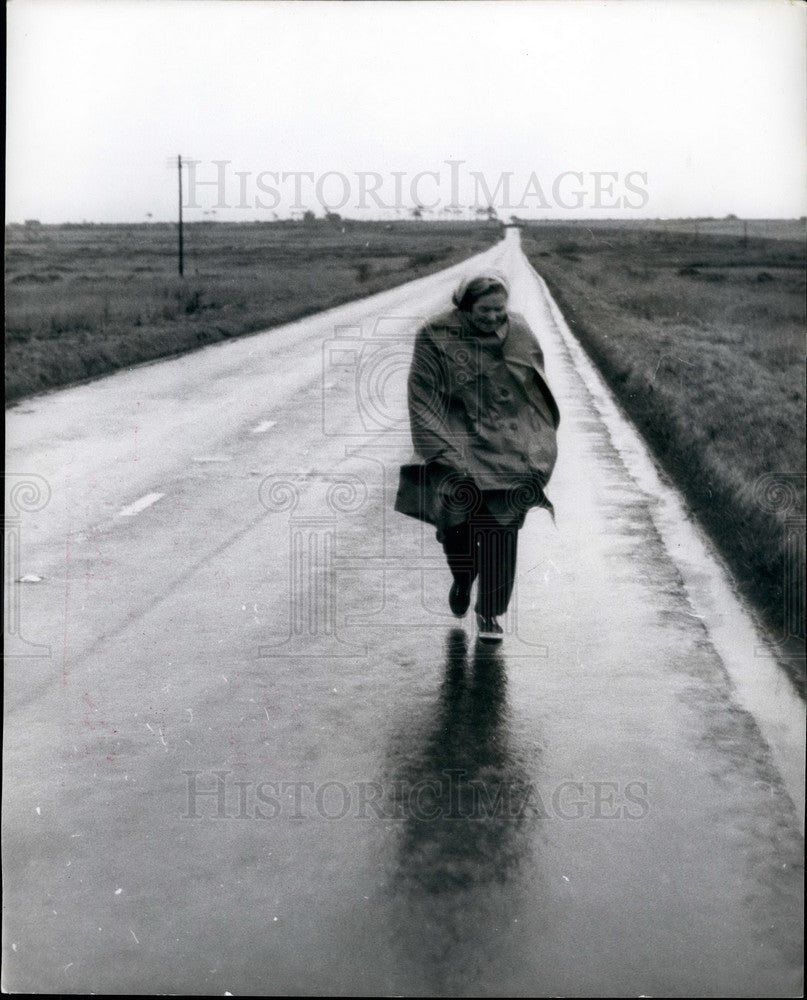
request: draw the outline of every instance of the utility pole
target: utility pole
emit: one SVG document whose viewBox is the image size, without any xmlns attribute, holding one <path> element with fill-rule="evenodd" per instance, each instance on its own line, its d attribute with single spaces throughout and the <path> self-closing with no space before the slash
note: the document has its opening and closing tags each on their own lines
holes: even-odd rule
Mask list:
<svg viewBox="0 0 807 1000">
<path fill-rule="evenodd" d="M 182 204 L 182 167 L 181 154 L 177 156 L 178 175 L 179 205 L 179 221 L 178 244 L 178 273 L 181 278 L 184 272 L 183 257 L 183 227 Z"/>
</svg>

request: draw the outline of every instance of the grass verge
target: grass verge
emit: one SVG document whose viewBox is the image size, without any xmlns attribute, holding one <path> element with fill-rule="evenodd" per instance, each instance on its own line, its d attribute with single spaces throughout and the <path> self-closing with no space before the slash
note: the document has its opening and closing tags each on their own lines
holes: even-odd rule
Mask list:
<svg viewBox="0 0 807 1000">
<path fill-rule="evenodd" d="M 168 224 L 114 225 L 7 226 L 6 230 L 6 399 L 10 403 L 39 392 L 100 376 L 129 366 L 275 326 L 401 284 L 456 263 L 486 248 L 501 237 L 497 224 L 405 222 L 392 223 L 320 222 L 311 223 L 196 223 L 185 227 L 185 277 L 177 276 L 177 228 Z"/>
</svg>

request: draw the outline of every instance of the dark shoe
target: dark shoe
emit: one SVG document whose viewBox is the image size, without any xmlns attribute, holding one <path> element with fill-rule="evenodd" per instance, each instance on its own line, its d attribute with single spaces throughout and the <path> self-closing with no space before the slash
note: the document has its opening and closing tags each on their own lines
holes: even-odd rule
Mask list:
<svg viewBox="0 0 807 1000">
<path fill-rule="evenodd" d="M 463 617 L 467 611 L 470 603 L 471 588 L 462 586 L 456 579 L 451 588 L 449 595 L 449 605 L 452 612 L 456 617 Z"/>
<path fill-rule="evenodd" d="M 477 614 L 476 618 L 478 630 L 478 638 L 484 641 L 498 642 L 502 641 L 504 632 L 502 628 L 498 623 L 495 617 L 487 617 Z"/>
</svg>

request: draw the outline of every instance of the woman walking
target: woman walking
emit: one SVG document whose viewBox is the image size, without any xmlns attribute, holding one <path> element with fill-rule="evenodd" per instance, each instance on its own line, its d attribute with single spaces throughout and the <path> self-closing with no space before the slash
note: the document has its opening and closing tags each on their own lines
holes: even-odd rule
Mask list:
<svg viewBox="0 0 807 1000">
<path fill-rule="evenodd" d="M 453 295 L 454 308 L 433 318 L 417 333 L 408 384 L 408 406 L 415 458 L 402 468 L 395 510 L 434 524 L 453 577 L 448 606 L 460 618 L 468 611 L 474 581 L 478 581 L 475 607 L 479 639 L 500 641 L 504 632 L 496 619 L 507 611 L 515 578 L 517 537 L 529 507 L 553 508 L 544 493 L 557 457 L 556 432 L 559 421 L 559 409 L 545 378 L 542 349 L 523 317 L 507 310 L 509 287 L 504 277 L 492 272 L 464 280 Z"/>
</svg>

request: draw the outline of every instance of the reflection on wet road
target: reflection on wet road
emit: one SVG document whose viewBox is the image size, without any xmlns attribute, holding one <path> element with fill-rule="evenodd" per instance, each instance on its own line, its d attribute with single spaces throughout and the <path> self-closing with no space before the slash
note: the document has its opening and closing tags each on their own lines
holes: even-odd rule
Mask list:
<svg viewBox="0 0 807 1000">
<path fill-rule="evenodd" d="M 476 640 L 469 652 L 469 640 L 464 630 L 454 629 L 447 634 L 440 689 L 435 705 L 425 706 L 422 715 L 404 716 L 390 742 L 383 784 L 391 798 L 391 813 L 400 819 L 386 848 L 393 853 L 390 886 L 400 905 L 398 937 L 402 967 L 411 966 L 409 976 L 445 996 L 466 981 L 487 982 L 486 965 L 490 963 L 492 920 L 503 920 L 502 901 L 509 922 L 518 921 L 520 885 L 534 864 L 540 836 L 539 813 L 529 793 L 540 771 L 540 736 L 534 732 L 532 742 L 517 743 L 510 725 L 505 661 L 500 647 Z M 491 890 L 496 889 L 500 906 L 491 906 Z"/>
<path fill-rule="evenodd" d="M 531 841 L 526 823 L 530 774 L 535 772 L 535 760 L 529 772 L 509 739 L 506 698 L 506 667 L 498 648 L 477 641 L 469 661 L 466 632 L 455 629 L 448 634 L 444 677 L 436 706 L 427 719 L 411 719 L 389 749 L 390 773 L 383 783 L 393 797 L 391 813 L 403 816 L 397 847 L 395 888 L 403 892 L 432 894 L 472 889 L 518 876 L 519 865 L 529 857 Z"/>
</svg>

